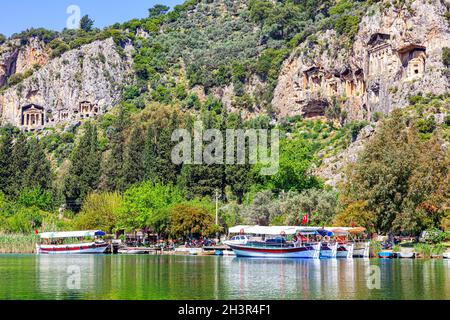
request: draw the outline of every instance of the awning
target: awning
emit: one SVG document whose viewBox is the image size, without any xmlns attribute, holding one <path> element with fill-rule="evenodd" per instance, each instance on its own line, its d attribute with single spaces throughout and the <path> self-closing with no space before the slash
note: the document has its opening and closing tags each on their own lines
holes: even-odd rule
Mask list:
<svg viewBox="0 0 450 320">
<path fill-rule="evenodd" d="M 46 239 L 65 238 L 78 238 L 89 237 L 102 236 L 106 235 L 106 233 L 100 230 L 92 230 L 90 231 L 82 231 L 62 232 L 52 232 L 42 233 L 39 235 L 41 239 Z"/>
<path fill-rule="evenodd" d="M 316 234 L 316 231 L 320 229 L 319 227 L 310 227 L 288 226 L 237 226 L 229 229 L 229 233 L 236 234 L 245 233 L 243 234 L 264 235 L 279 235 L 283 234 L 288 235 L 294 235 L 298 232 L 301 232 L 303 234 Z"/>
</svg>

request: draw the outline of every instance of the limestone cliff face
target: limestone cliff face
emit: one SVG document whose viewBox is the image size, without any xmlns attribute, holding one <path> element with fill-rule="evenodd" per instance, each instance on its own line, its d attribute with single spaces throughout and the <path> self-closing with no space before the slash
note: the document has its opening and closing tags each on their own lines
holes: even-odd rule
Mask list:
<svg viewBox="0 0 450 320">
<path fill-rule="evenodd" d="M 8 78 L 14 74 L 23 74 L 29 71 L 46 65 L 50 59 L 50 51 L 44 42 L 36 38 L 30 38 L 25 45 L 21 45 L 20 40 L 17 39 L 8 41 L 0 47 L 0 88 L 6 85 Z"/>
<path fill-rule="evenodd" d="M 98 115 L 104 112 L 117 103 L 120 99 L 123 87 L 132 81 L 132 60 L 129 54 L 123 54 L 119 53 L 113 39 L 108 39 L 103 41 L 98 41 L 67 52 L 60 57 L 50 61 L 22 82 L 0 94 L 0 107 L 2 124 L 10 123 L 27 130 L 39 129 Z M 15 54 L 18 58 L 16 66 L 17 70 L 26 70 L 28 65 L 45 61 L 45 55 L 30 47 Z"/>
<path fill-rule="evenodd" d="M 388 113 L 394 109 L 407 105 L 408 96 L 423 93 L 441 94 L 448 91 L 450 87 L 442 60 L 442 51 L 444 47 L 450 47 L 450 33 L 448 23 L 444 17 L 446 10 L 445 4 L 439 0 L 418 0 L 408 2 L 401 10 L 392 6 L 388 9 L 384 8 L 383 3 L 373 5 L 360 23 L 359 31 L 353 44 L 349 49 L 344 48 L 340 39 L 333 30 L 318 35 L 315 43 L 307 42 L 302 44 L 284 64 L 274 95 L 273 106 L 281 117 L 302 114 L 306 117 L 324 116 L 326 110 L 337 104 L 341 104 L 341 109 L 346 112 L 348 119 L 370 119 L 375 112 Z"/>
</svg>

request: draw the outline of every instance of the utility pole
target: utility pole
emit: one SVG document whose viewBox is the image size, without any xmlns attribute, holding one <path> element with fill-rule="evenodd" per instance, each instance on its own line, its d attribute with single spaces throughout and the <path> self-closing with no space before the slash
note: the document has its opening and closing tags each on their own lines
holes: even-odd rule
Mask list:
<svg viewBox="0 0 450 320">
<path fill-rule="evenodd" d="M 218 190 L 216 188 L 215 192 L 216 206 L 216 225 L 220 224 L 219 223 L 218 213 L 219 209 L 218 211 L 219 207 L 217 206 L 219 206 L 218 202 L 219 198 Z"/>
<path fill-rule="evenodd" d="M 216 188 L 215 192 L 216 208 L 216 226 L 218 229 L 219 225 L 219 192 Z M 217 231 L 216 236 L 216 237 L 220 242 L 220 238 L 219 231 Z"/>
</svg>

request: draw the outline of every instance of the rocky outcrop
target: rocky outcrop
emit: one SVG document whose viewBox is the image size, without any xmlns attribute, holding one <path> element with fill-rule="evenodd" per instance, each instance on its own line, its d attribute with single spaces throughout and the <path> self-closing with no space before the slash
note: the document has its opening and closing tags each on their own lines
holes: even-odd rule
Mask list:
<svg viewBox="0 0 450 320">
<path fill-rule="evenodd" d="M 357 36 L 351 48 L 347 49 L 342 45 L 342 39 L 332 30 L 319 34 L 314 42 L 308 40 L 300 46 L 284 64 L 274 93 L 273 106 L 281 117 L 291 116 L 301 114 L 306 118 L 311 117 L 324 116 L 327 109 L 335 107 L 339 105 L 349 119 L 369 120 L 375 112 L 388 113 L 393 110 L 407 105 L 409 96 L 424 93 L 442 94 L 449 91 L 450 87 L 442 60 L 442 51 L 444 47 L 450 47 L 450 32 L 445 18 L 446 6 L 440 0 L 424 1 L 408 1 L 401 10 L 391 5 L 387 10 L 384 3 L 376 4 L 369 8 L 370 13 L 362 19 Z"/>
<path fill-rule="evenodd" d="M 14 87 L 9 88 L 0 95 L 0 105 L 2 124 L 10 123 L 27 130 L 35 130 L 101 114 L 119 102 L 123 87 L 132 81 L 132 57 L 120 53 L 112 39 L 102 41 L 97 41 L 74 50 L 67 52 L 60 57 L 52 60 L 29 77 Z M 24 51 L 22 55 L 28 63 L 34 63 L 43 57 L 42 55 L 34 54 L 32 49 Z M 26 64 L 20 63 L 20 68 L 26 68 Z"/>
<path fill-rule="evenodd" d="M 26 44 L 22 45 L 20 39 L 13 39 L 8 41 L 1 46 L 0 47 L 0 88 L 6 86 L 8 78 L 15 74 L 24 74 L 29 71 L 31 71 L 46 65 L 50 59 L 50 50 L 43 41 L 36 38 L 29 38 Z"/>
</svg>

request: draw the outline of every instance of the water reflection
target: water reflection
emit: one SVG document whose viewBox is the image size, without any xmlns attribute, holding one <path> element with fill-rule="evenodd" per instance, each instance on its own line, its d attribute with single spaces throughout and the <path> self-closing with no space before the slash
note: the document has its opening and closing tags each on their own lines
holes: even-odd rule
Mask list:
<svg viewBox="0 0 450 320">
<path fill-rule="evenodd" d="M 367 260 L 363 259 L 289 260 L 272 260 L 217 257 L 162 256 L 0 256 L 0 299 L 450 299 L 450 262 L 441 260 Z M 367 286 L 368 273 L 372 265 L 380 268 L 380 289 L 370 290 Z M 71 267 L 78 267 L 80 278 L 80 287 L 75 289 L 70 286 Z"/>
</svg>

